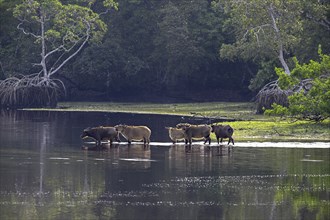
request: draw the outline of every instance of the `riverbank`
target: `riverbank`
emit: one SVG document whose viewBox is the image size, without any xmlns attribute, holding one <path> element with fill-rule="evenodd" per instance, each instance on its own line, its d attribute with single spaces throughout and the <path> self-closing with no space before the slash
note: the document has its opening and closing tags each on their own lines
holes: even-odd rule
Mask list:
<svg viewBox="0 0 330 220">
<path fill-rule="evenodd" d="M 94 112 L 115 112 L 143 114 L 161 114 L 187 116 L 210 118 L 218 118 L 227 121 L 223 124 L 230 124 L 235 130 L 234 135 L 235 141 L 259 141 L 263 142 L 272 141 L 278 142 L 285 141 L 305 141 L 307 142 L 322 141 L 330 142 L 330 120 L 326 120 L 320 123 L 316 123 L 308 121 L 292 121 L 289 119 L 284 120 L 278 117 L 259 115 L 255 114 L 253 103 L 247 102 L 217 102 L 195 103 L 178 103 L 170 104 L 148 103 L 126 103 L 104 102 L 59 102 L 57 109 L 23 109 L 26 110 L 65 111 Z M 215 139 L 213 133 L 211 138 Z"/>
</svg>

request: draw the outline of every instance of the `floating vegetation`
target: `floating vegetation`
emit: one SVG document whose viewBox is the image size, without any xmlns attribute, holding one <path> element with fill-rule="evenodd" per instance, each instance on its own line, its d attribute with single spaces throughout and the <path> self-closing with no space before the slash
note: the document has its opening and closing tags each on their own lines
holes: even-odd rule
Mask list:
<svg viewBox="0 0 330 220">
<path fill-rule="evenodd" d="M 157 162 L 157 160 L 148 159 L 142 158 L 119 158 L 119 160 L 124 161 L 139 162 Z"/>
</svg>

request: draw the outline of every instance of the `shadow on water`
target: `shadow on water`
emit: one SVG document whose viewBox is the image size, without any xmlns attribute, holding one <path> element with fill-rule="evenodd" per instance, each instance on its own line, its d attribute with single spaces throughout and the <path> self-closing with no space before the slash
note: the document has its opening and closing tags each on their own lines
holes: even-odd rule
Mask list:
<svg viewBox="0 0 330 220">
<path fill-rule="evenodd" d="M 330 163 L 329 148 L 260 147 L 244 146 L 215 145 L 211 146 L 195 143 L 189 149 L 182 143 L 171 145 L 164 127 L 174 125 L 180 122 L 186 122 L 184 118 L 168 116 L 121 114 L 98 113 L 30 112 L 18 111 L 0 114 L 0 219 L 159 219 L 329 219 L 330 191 Z M 102 144 L 102 149 L 96 149 L 93 143 L 80 141 L 81 130 L 89 126 L 114 125 L 120 123 L 142 125 L 146 125 L 152 129 L 152 142 L 148 148 L 139 143 Z"/>
</svg>

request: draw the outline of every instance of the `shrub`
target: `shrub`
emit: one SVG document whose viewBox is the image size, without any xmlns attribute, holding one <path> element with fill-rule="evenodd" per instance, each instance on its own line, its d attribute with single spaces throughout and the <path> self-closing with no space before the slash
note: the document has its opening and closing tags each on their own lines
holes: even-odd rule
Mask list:
<svg viewBox="0 0 330 220">
<path fill-rule="evenodd" d="M 296 58 L 295 61 L 295 68 L 291 71 L 291 75 L 285 74 L 283 69 L 278 68 L 276 71 L 279 77 L 278 82 L 279 86 L 283 89 L 292 91 L 292 94 L 288 96 L 288 106 L 283 106 L 276 103 L 272 104 L 272 109 L 265 110 L 265 114 L 272 115 L 290 116 L 299 119 L 304 119 L 316 121 L 321 121 L 330 117 L 330 56 L 322 53 L 321 48 L 319 48 L 320 61 L 319 62 L 311 60 L 306 64 L 300 64 Z"/>
</svg>

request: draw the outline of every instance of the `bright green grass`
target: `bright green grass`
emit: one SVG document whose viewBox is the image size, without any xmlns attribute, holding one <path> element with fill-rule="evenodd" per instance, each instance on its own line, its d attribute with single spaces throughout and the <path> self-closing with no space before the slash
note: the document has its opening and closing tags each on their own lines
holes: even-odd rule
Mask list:
<svg viewBox="0 0 330 220">
<path fill-rule="evenodd" d="M 330 141 L 330 120 L 323 121 L 322 123 L 318 123 L 303 121 L 292 122 L 289 120 L 281 120 L 276 117 L 260 115 L 256 115 L 253 107 L 253 103 L 243 102 L 218 102 L 196 103 L 154 104 L 156 103 L 124 103 L 102 102 L 60 102 L 57 109 L 25 109 L 28 110 L 41 110 L 64 111 L 106 112 L 123 112 L 136 113 L 159 114 L 181 115 L 213 117 L 224 117 L 237 120 L 238 121 L 225 123 L 231 125 L 235 130 L 234 135 L 235 141 Z M 214 139 L 214 134 L 211 138 Z"/>
<path fill-rule="evenodd" d="M 330 120 L 327 120 L 321 123 L 317 123 L 302 121 L 293 122 L 289 120 L 280 120 L 276 120 L 262 121 L 240 121 L 230 122 L 230 125 L 235 129 L 234 134 L 235 139 L 242 141 L 330 141 Z"/>
</svg>

